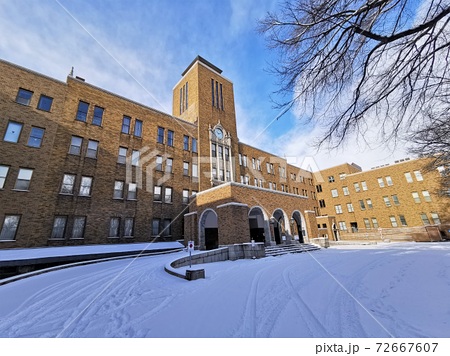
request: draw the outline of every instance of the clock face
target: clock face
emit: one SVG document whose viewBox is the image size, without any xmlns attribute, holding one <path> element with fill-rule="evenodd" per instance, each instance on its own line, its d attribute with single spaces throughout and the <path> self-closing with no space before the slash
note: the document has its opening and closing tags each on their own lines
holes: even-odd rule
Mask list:
<svg viewBox="0 0 450 356">
<path fill-rule="evenodd" d="M 222 139 L 223 137 L 223 132 L 220 128 L 216 128 L 215 130 L 215 134 L 218 139 Z"/>
</svg>

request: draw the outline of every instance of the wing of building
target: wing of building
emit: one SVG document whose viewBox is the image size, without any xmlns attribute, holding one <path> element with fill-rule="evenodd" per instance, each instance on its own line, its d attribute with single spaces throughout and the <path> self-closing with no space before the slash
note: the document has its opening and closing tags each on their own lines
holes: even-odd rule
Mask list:
<svg viewBox="0 0 450 356">
<path fill-rule="evenodd" d="M 239 141 L 237 129 L 232 82 L 223 76 L 221 69 L 198 56 L 186 69 L 173 90 L 173 113 L 167 114 L 89 84 L 83 79 L 71 75 L 63 82 L 4 61 L 0 60 L 1 83 L 0 94 L 0 248 L 155 241 L 180 239 L 193 240 L 201 249 L 211 249 L 218 246 L 255 240 L 270 245 L 294 241 L 305 242 L 323 235 L 337 239 L 352 231 L 357 234 L 361 228 L 374 229 L 394 225 L 393 215 L 397 225 L 422 226 L 448 222 L 445 206 L 446 198 L 435 197 L 428 175 L 438 179 L 439 173 L 422 173 L 420 182 L 401 182 L 401 176 L 408 171 L 418 181 L 419 161 L 411 161 L 390 173 L 363 172 L 354 165 L 344 165 L 314 174 L 289 164 L 284 159 Z M 379 177 L 385 180 L 384 190 L 374 190 Z M 361 213 L 358 209 L 361 200 L 366 208 Z M 352 212 L 346 213 L 348 204 L 353 204 Z M 323 183 L 317 179 L 318 174 L 326 177 Z M 354 183 L 360 184 L 360 191 L 350 191 L 356 189 Z M 335 181 L 326 180 L 334 174 Z"/>
</svg>

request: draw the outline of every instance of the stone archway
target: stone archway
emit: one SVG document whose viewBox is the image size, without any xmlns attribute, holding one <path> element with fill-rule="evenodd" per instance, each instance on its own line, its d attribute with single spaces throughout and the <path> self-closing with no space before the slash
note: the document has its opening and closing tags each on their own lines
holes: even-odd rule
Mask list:
<svg viewBox="0 0 450 356">
<path fill-rule="evenodd" d="M 335 223 L 334 222 L 332 226 L 333 236 L 335 241 L 339 241 L 339 232 Z"/>
<path fill-rule="evenodd" d="M 251 208 L 248 215 L 249 219 L 250 238 L 256 242 L 263 242 L 267 245 L 270 245 L 271 238 L 270 231 L 269 222 L 266 215 L 261 207 L 256 206 Z"/>
<path fill-rule="evenodd" d="M 287 218 L 287 216 L 282 209 L 279 208 L 275 210 L 273 214 L 274 236 L 276 244 L 280 244 L 286 241 L 287 236 L 289 232 L 289 222 Z"/>
<path fill-rule="evenodd" d="M 200 249 L 204 249 L 209 250 L 218 248 L 219 244 L 218 235 L 218 220 L 217 215 L 215 211 L 211 209 L 206 209 L 202 214 L 199 220 L 199 239 Z"/>
<path fill-rule="evenodd" d="M 295 239 L 298 239 L 299 242 L 302 243 L 306 242 L 307 238 L 307 235 L 306 224 L 304 216 L 297 210 L 293 212 L 292 217 L 294 219 L 293 230 L 293 234 Z"/>
</svg>

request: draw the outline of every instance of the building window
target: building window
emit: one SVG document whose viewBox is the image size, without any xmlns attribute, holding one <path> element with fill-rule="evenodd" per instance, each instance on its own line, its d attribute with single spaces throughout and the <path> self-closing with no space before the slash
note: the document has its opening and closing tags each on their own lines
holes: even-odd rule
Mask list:
<svg viewBox="0 0 450 356">
<path fill-rule="evenodd" d="M 319 202 L 320 209 L 321 208 L 325 208 L 326 206 L 325 200 L 324 199 L 320 199 Z"/>
<path fill-rule="evenodd" d="M 229 161 L 230 152 L 228 147 L 225 147 L 225 161 Z"/>
<path fill-rule="evenodd" d="M 142 137 L 143 122 L 141 120 L 137 119 L 135 121 L 134 132 L 134 136 L 137 137 Z"/>
<path fill-rule="evenodd" d="M 386 176 L 386 178 L 385 176 L 386 182 L 388 186 L 392 186 L 393 184 L 392 178 L 390 176 Z"/>
<path fill-rule="evenodd" d="M 137 184 L 135 183 L 128 183 L 128 190 L 127 199 L 130 200 L 136 200 L 137 198 Z"/>
<path fill-rule="evenodd" d="M 154 186 L 154 199 L 152 200 L 157 201 L 161 201 L 162 197 L 162 187 L 160 186 Z"/>
<path fill-rule="evenodd" d="M 388 196 L 383 196 L 384 204 L 385 202 L 386 207 L 391 207 L 391 205 L 390 200 Z"/>
<path fill-rule="evenodd" d="M 132 150 L 132 155 L 131 160 L 132 166 L 136 166 L 137 167 L 139 166 L 140 152 L 139 150 Z"/>
<path fill-rule="evenodd" d="M 20 168 L 19 171 L 17 179 L 15 185 L 14 189 L 19 190 L 28 191 L 33 172 L 33 170 L 31 169 Z"/>
<path fill-rule="evenodd" d="M 239 165 L 241 165 L 241 167 L 243 163 L 242 160 L 242 156 L 239 152 L 238 159 L 239 157 Z"/>
<path fill-rule="evenodd" d="M 257 167 L 258 171 L 261 171 L 261 163 L 260 159 L 257 159 Z"/>
<path fill-rule="evenodd" d="M 372 218 L 371 221 L 372 219 L 372 223 L 373 227 L 377 229 L 378 227 L 379 226 L 376 218 Z"/>
<path fill-rule="evenodd" d="M 182 196 L 182 203 L 184 204 L 188 204 L 189 202 L 189 190 L 185 189 L 183 189 Z"/>
<path fill-rule="evenodd" d="M 378 183 L 380 188 L 383 188 L 385 186 L 384 181 L 382 177 L 378 178 L 377 177 Z"/>
<path fill-rule="evenodd" d="M 189 150 L 189 136 L 184 135 L 183 138 L 183 149 L 187 151 Z"/>
<path fill-rule="evenodd" d="M 212 143 L 211 146 L 211 156 L 214 158 L 218 157 L 217 156 L 217 145 L 214 143 Z"/>
<path fill-rule="evenodd" d="M 438 213 L 433 212 L 429 214 L 431 215 L 433 222 L 433 224 L 439 224 L 441 223 Z"/>
<path fill-rule="evenodd" d="M 161 232 L 162 236 L 171 236 L 171 219 L 164 219 L 163 222 L 162 230 Z"/>
<path fill-rule="evenodd" d="M 360 192 L 360 188 L 359 183 L 354 183 L 354 187 L 356 192 Z"/>
<path fill-rule="evenodd" d="M 243 166 L 246 167 L 247 167 L 247 156 L 245 155 L 242 156 L 243 162 Z"/>
<path fill-rule="evenodd" d="M 187 162 L 183 162 L 183 174 L 184 176 L 188 176 L 189 174 L 189 163 Z"/>
<path fill-rule="evenodd" d="M 390 218 L 389 216 L 392 227 L 398 227 L 398 224 L 396 220 L 395 216 L 390 216 Z"/>
<path fill-rule="evenodd" d="M 160 219 L 158 219 L 154 218 L 152 221 L 152 236 L 158 236 L 160 231 Z"/>
<path fill-rule="evenodd" d="M 371 199 L 366 199 L 366 203 L 368 208 L 371 209 L 373 208 L 373 205 Z"/>
<path fill-rule="evenodd" d="M 346 223 L 344 221 L 340 221 L 339 223 L 338 221 L 339 227 L 339 229 L 342 231 L 347 231 Z"/>
<path fill-rule="evenodd" d="M 89 139 L 86 155 L 86 157 L 95 159 L 97 158 L 98 148 L 98 141 L 90 140 Z"/>
<path fill-rule="evenodd" d="M 45 129 L 40 128 L 36 127 L 32 127 L 28 141 L 28 146 L 37 148 L 41 147 Z"/>
<path fill-rule="evenodd" d="M 318 193 L 322 192 L 322 186 L 320 185 L 316 185 L 316 190 Z M 344 194 L 345 196 L 345 192 L 344 190 Z"/>
<path fill-rule="evenodd" d="M 89 108 L 89 103 L 83 102 L 84 101 L 79 101 L 78 109 L 77 112 L 76 116 L 76 120 L 84 122 L 86 122 L 88 110 Z"/>
<path fill-rule="evenodd" d="M 168 173 L 172 173 L 173 169 L 173 159 L 171 158 L 167 158 L 166 161 L 165 172 Z"/>
<path fill-rule="evenodd" d="M 261 179 L 259 179 L 259 187 L 262 188 L 263 188 L 263 180 Z"/>
<path fill-rule="evenodd" d="M 161 127 L 158 127 L 157 134 L 157 143 L 164 144 L 164 135 L 165 129 Z"/>
<path fill-rule="evenodd" d="M 79 193 L 79 196 L 89 196 L 91 195 L 92 183 L 93 178 L 91 177 L 82 176 Z"/>
<path fill-rule="evenodd" d="M 343 213 L 342 208 L 342 206 L 340 205 L 335 205 L 335 210 L 336 214 L 341 214 Z"/>
<path fill-rule="evenodd" d="M 429 225 L 430 223 L 430 222 L 426 214 L 425 213 L 421 213 L 421 215 L 420 213 L 421 219 L 424 225 Z"/>
<path fill-rule="evenodd" d="M 123 199 L 123 195 L 124 183 L 123 181 L 115 181 L 114 186 L 114 191 L 113 198 L 116 199 Z"/>
<path fill-rule="evenodd" d="M 266 165 L 267 173 L 271 174 L 269 173 L 271 173 L 270 165 L 271 164 L 267 162 Z"/>
<path fill-rule="evenodd" d="M 414 171 L 414 175 L 415 175 L 417 181 L 423 181 L 423 177 L 420 171 Z"/>
<path fill-rule="evenodd" d="M 72 136 L 71 140 L 71 144 L 69 150 L 69 154 L 76 155 L 80 155 L 81 153 L 81 148 L 83 139 L 81 137 L 73 136 Z"/>
<path fill-rule="evenodd" d="M 415 203 L 419 203 L 421 202 L 418 192 L 412 192 L 412 196 L 415 202 Z"/>
<path fill-rule="evenodd" d="M 83 239 L 84 237 L 84 233 L 85 227 L 86 217 L 82 216 L 77 216 L 74 218 L 74 222 L 72 230 L 72 239 Z"/>
<path fill-rule="evenodd" d="M 4 141 L 6 142 L 17 143 L 19 139 L 20 135 L 23 125 L 22 123 L 13 122 L 9 121 L 4 137 Z"/>
<path fill-rule="evenodd" d="M 73 194 L 73 191 L 75 183 L 76 175 L 70 174 L 64 174 L 60 192 L 62 194 Z"/>
<path fill-rule="evenodd" d="M 51 236 L 52 239 L 63 239 L 65 234 L 65 230 L 67 221 L 67 216 L 55 216 Z"/>
<path fill-rule="evenodd" d="M 120 235 L 120 218 L 116 217 L 114 217 L 110 219 L 110 221 L 109 232 L 108 237 L 119 237 Z"/>
<path fill-rule="evenodd" d="M 405 172 L 407 173 L 404 173 L 406 180 L 408 183 L 412 183 L 413 181 L 412 176 L 410 172 Z"/>
<path fill-rule="evenodd" d="M 402 226 L 407 226 L 407 223 L 405 218 L 404 215 L 399 215 L 399 219 Z"/>
<path fill-rule="evenodd" d="M 336 189 L 332 189 L 331 192 L 332 197 L 338 197 L 338 190 Z"/>
<path fill-rule="evenodd" d="M 102 124 L 104 109 L 100 107 L 96 106 L 94 108 L 94 115 L 92 120 L 92 124 L 97 126 L 101 126 Z"/>
<path fill-rule="evenodd" d="M 129 134 L 130 132 L 131 122 L 131 118 L 127 116 L 124 115 L 123 117 L 122 126 L 121 132 L 125 134 Z"/>
<path fill-rule="evenodd" d="M 165 188 L 164 201 L 166 203 L 171 203 L 172 201 L 172 188 L 168 187 Z"/>
<path fill-rule="evenodd" d="M 197 153 L 197 139 L 193 138 L 192 139 L 192 152 Z"/>
<path fill-rule="evenodd" d="M 30 105 L 31 100 L 33 93 L 34 92 L 24 89 L 20 88 L 18 91 L 17 97 L 16 98 L 16 102 L 23 105 Z"/>
<path fill-rule="evenodd" d="M 14 241 L 16 237 L 16 235 L 20 221 L 20 215 L 5 215 L 3 222 L 2 228 L 0 234 L 0 241 Z"/>
<path fill-rule="evenodd" d="M 0 168 L 0 189 L 3 189 L 9 169 L 9 168 L 10 167 L 1 165 Z"/>
<path fill-rule="evenodd" d="M 371 228 L 369 219 L 368 218 L 364 218 L 363 221 L 364 221 L 365 227 L 366 229 L 370 229 Z"/>
<path fill-rule="evenodd" d="M 174 146 L 174 132 L 170 130 L 168 130 L 167 141 L 168 146 Z"/>
<path fill-rule="evenodd" d="M 425 190 L 423 192 L 422 190 L 422 194 L 423 196 L 425 201 L 427 202 L 431 202 L 431 197 L 429 192 Z"/>
<path fill-rule="evenodd" d="M 134 218 L 125 218 L 124 221 L 124 237 L 133 237 L 134 235 Z"/>
<path fill-rule="evenodd" d="M 339 173 L 339 176 L 340 180 L 344 180 L 346 178 L 346 174 L 344 173 Z"/>
<path fill-rule="evenodd" d="M 362 189 L 363 191 L 367 191 L 368 190 L 367 183 L 364 181 L 361 182 Z"/>
<path fill-rule="evenodd" d="M 359 200 L 359 202 L 361 210 L 365 210 L 366 208 L 364 202 L 364 200 Z"/>
<path fill-rule="evenodd" d="M 256 162 L 255 158 L 252 158 L 252 166 L 253 170 L 256 170 Z"/>
<path fill-rule="evenodd" d="M 344 196 L 348 196 L 349 194 L 349 190 L 347 186 L 346 186 L 342 188 L 343 190 L 343 192 Z"/>
<path fill-rule="evenodd" d="M 335 180 L 334 176 L 329 176 L 328 178 L 328 182 L 331 183 L 335 182 Z"/>
<path fill-rule="evenodd" d="M 118 156 L 118 160 L 117 162 L 121 164 L 126 164 L 127 148 L 125 147 L 119 147 Z"/>
<path fill-rule="evenodd" d="M 196 164 L 192 164 L 192 177 L 198 177 L 198 165 Z"/>
<path fill-rule="evenodd" d="M 347 203 L 347 208 L 349 213 L 354 212 L 354 208 L 352 203 Z"/>
<path fill-rule="evenodd" d="M 158 171 L 162 171 L 162 164 L 163 160 L 162 156 L 156 156 L 156 164 L 155 169 Z"/>
<path fill-rule="evenodd" d="M 391 196 L 393 201 L 394 205 L 399 205 L 399 203 L 400 205 L 399 200 L 397 195 L 393 195 Z"/>
<path fill-rule="evenodd" d="M 53 98 L 43 95 L 41 95 L 38 104 L 38 105 L 37 109 L 45 111 L 50 112 L 53 100 Z"/>
<path fill-rule="evenodd" d="M 217 179 L 217 171 L 216 167 L 213 167 L 212 170 L 212 175 L 213 179 Z M 241 183 L 243 183 L 243 177 L 241 180 Z"/>
</svg>

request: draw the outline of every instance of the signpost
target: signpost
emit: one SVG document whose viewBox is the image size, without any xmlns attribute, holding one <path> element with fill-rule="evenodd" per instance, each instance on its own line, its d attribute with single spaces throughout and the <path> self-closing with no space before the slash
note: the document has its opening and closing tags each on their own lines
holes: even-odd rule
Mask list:
<svg viewBox="0 0 450 356">
<path fill-rule="evenodd" d="M 187 248 L 188 246 L 189 256 L 189 266 L 191 269 L 192 265 L 192 252 L 194 249 L 194 241 L 188 241 L 188 245 Z"/>
</svg>

